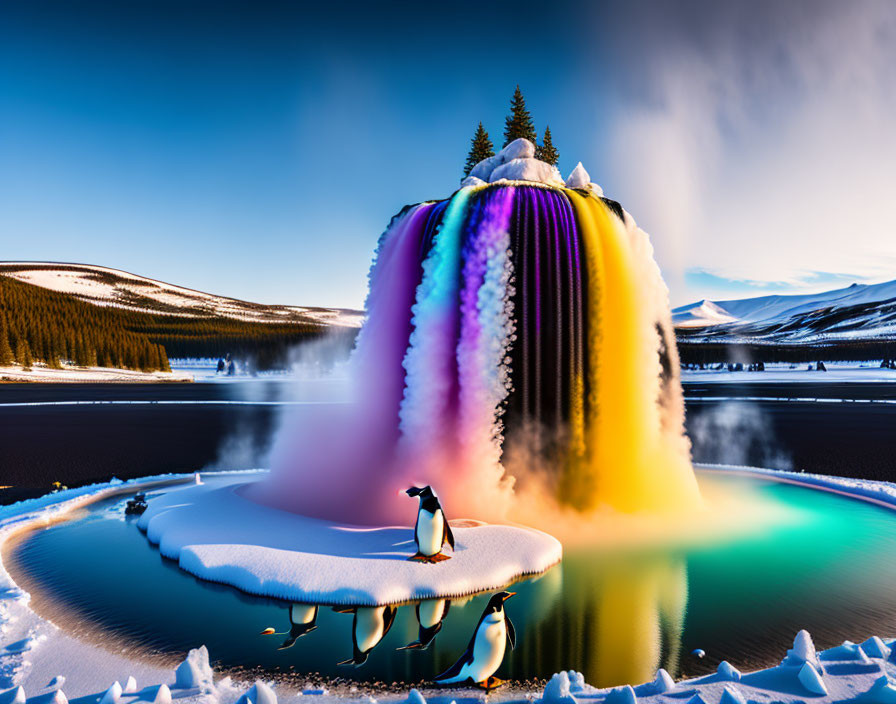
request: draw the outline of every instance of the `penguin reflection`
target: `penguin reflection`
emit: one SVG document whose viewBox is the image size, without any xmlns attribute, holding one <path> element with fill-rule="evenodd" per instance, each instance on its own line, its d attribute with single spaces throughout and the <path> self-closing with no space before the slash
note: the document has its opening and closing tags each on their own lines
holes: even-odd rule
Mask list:
<svg viewBox="0 0 896 704">
<path fill-rule="evenodd" d="M 393 625 L 397 609 L 393 606 L 380 606 L 376 607 L 333 607 L 337 613 L 354 613 L 352 633 L 353 657 L 337 664 L 359 666 L 365 663 L 371 650 L 384 638 Z"/>
<path fill-rule="evenodd" d="M 418 639 L 396 650 L 426 649 L 433 641 L 441 629 L 443 621 L 447 615 L 451 604 L 450 600 L 440 599 L 432 599 L 418 602 L 415 609 L 419 626 Z"/>
<path fill-rule="evenodd" d="M 289 632 L 278 632 L 273 628 L 268 628 L 261 632 L 261 635 L 287 635 L 287 637 L 279 647 L 279 650 L 286 649 L 294 645 L 297 639 L 313 631 L 317 628 L 316 621 L 318 610 L 318 605 L 294 603 L 289 606 L 289 615 L 291 626 Z"/>
</svg>

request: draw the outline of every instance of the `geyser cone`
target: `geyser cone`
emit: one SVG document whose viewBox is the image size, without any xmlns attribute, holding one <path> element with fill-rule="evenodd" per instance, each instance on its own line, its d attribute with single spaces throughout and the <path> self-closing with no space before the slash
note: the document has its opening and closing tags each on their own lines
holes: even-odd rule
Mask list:
<svg viewBox="0 0 896 704">
<path fill-rule="evenodd" d="M 449 201 L 412 206 L 398 215 L 381 238 L 370 278 L 367 317 L 352 358 L 358 401 L 337 418 L 294 429 L 287 420 L 276 442 L 267 499 L 292 510 L 355 522 L 405 521 L 414 508 L 396 493 L 412 484 L 434 486 L 450 515 L 495 519 L 505 516 L 512 500 L 512 475 L 522 482 L 546 481 L 557 500 L 583 512 L 604 506 L 626 512 L 695 505 L 699 498 L 683 434 L 683 409 L 666 292 L 647 237 L 619 206 L 586 192 L 517 183 L 460 189 Z"/>
</svg>

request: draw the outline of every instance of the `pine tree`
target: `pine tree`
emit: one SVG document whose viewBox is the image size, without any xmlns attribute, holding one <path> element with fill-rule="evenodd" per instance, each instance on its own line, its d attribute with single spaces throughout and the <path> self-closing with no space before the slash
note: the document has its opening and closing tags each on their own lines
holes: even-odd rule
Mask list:
<svg viewBox="0 0 896 704">
<path fill-rule="evenodd" d="M 551 165 L 556 166 L 558 162 L 559 155 L 552 143 L 550 128 L 546 126 L 541 145 L 536 148 L 536 158 Z"/>
<path fill-rule="evenodd" d="M 16 355 L 17 362 L 22 366 L 24 371 L 30 371 L 33 361 L 32 355 L 29 344 L 24 338 L 20 338 L 17 344 Z"/>
<path fill-rule="evenodd" d="M 5 318 L 0 314 L 0 366 L 8 366 L 12 364 L 14 360 L 14 356 L 9 341 L 8 333 Z"/>
<path fill-rule="evenodd" d="M 503 146 L 507 146 L 511 142 L 519 138 L 526 138 L 534 144 L 536 141 L 536 131 L 530 114 L 526 108 L 524 99 L 518 84 L 511 101 L 511 114 L 506 117 L 504 133 L 505 140 Z"/>
<path fill-rule="evenodd" d="M 484 129 L 481 120 L 471 142 L 471 147 L 467 157 L 464 171 L 464 175 L 468 176 L 475 165 L 484 159 L 494 156 L 495 152 L 491 141 L 488 134 Z"/>
</svg>

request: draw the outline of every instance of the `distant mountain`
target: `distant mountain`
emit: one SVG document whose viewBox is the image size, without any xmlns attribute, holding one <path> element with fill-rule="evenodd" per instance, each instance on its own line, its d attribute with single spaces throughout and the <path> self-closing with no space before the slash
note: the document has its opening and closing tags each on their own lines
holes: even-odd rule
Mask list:
<svg viewBox="0 0 896 704">
<path fill-rule="evenodd" d="M 168 358 L 232 356 L 259 369 L 281 368 L 290 364 L 294 347 L 315 340 L 323 357 L 341 358 L 351 349 L 363 316 L 360 311 L 329 308 L 264 305 L 213 295 L 104 267 L 76 264 L 0 262 L 0 366 L 12 364 L 13 359 L 25 368 L 34 360 L 55 369 L 66 364 L 148 370 L 168 370 Z"/>
<path fill-rule="evenodd" d="M 206 293 L 114 269 L 94 265 L 43 262 L 0 262 L 0 274 L 37 286 L 70 295 L 80 300 L 102 306 L 113 306 L 129 310 L 158 314 L 189 317 L 222 317 L 261 323 L 311 323 L 353 328 L 360 327 L 363 317 L 362 311 L 345 309 L 259 304 Z"/>
<path fill-rule="evenodd" d="M 842 344 L 862 341 L 896 340 L 896 280 L 872 285 L 853 284 L 849 287 L 815 294 L 787 295 L 774 295 L 723 301 L 702 301 L 673 309 L 673 320 L 680 340 L 691 343 L 708 342 L 775 344 Z"/>
</svg>

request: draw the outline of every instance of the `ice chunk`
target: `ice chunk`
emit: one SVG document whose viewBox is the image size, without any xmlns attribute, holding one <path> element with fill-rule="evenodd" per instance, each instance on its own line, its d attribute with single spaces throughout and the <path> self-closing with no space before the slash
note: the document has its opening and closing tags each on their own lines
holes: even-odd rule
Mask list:
<svg viewBox="0 0 896 704">
<path fill-rule="evenodd" d="M 266 704 L 277 704 L 277 697 L 273 690 L 266 684 L 260 681 L 256 681 L 254 685 L 238 699 L 236 704 Z"/>
<path fill-rule="evenodd" d="M 68 698 L 61 689 L 57 689 L 50 700 L 50 704 L 68 704 Z"/>
<path fill-rule="evenodd" d="M 585 688 L 585 684 L 584 675 L 581 673 L 570 669 L 567 673 L 570 684 L 570 692 L 582 692 Z"/>
<path fill-rule="evenodd" d="M 875 658 L 888 659 L 891 654 L 891 650 L 878 636 L 872 636 L 860 645 L 861 649 L 870 657 Z"/>
<path fill-rule="evenodd" d="M 675 681 L 664 668 L 660 668 L 657 672 L 654 682 L 656 692 L 660 694 L 672 691 L 675 687 Z"/>
<path fill-rule="evenodd" d="M 592 182 L 588 184 L 587 188 L 598 197 L 602 197 L 604 194 L 602 187 L 596 183 Z"/>
<path fill-rule="evenodd" d="M 701 659 L 705 657 L 705 652 L 703 649 L 697 648 L 692 651 L 691 654 L 696 657 Z"/>
<path fill-rule="evenodd" d="M 624 685 L 626 686 L 617 687 L 611 690 L 606 696 L 604 700 L 604 704 L 637 704 L 637 698 L 633 689 L 630 685 Z"/>
<path fill-rule="evenodd" d="M 740 691 L 735 687 L 730 685 L 725 687 L 720 700 L 719 704 L 746 704 L 745 699 Z"/>
<path fill-rule="evenodd" d="M 199 472 L 196 472 L 194 476 L 194 484 L 199 485 L 203 484 L 201 477 Z"/>
<path fill-rule="evenodd" d="M 510 161 L 498 167 L 491 173 L 489 181 L 493 183 L 502 180 L 518 180 L 545 183 L 545 184 L 562 186 L 563 182 L 558 171 L 555 167 L 534 158 L 518 158 Z"/>
<path fill-rule="evenodd" d="M 828 692 L 823 680 L 818 671 L 810 662 L 804 662 L 799 672 L 798 677 L 800 682 L 809 692 L 819 695 L 826 696 Z"/>
<path fill-rule="evenodd" d="M 590 182 L 590 176 L 583 166 L 581 162 L 578 163 L 566 180 L 565 185 L 569 188 L 587 188 Z"/>
<path fill-rule="evenodd" d="M 426 704 L 426 700 L 420 692 L 416 688 L 412 688 L 408 693 L 407 704 Z"/>
<path fill-rule="evenodd" d="M 686 704 L 706 704 L 705 700 L 701 696 L 699 693 L 695 693 L 687 702 Z"/>
<path fill-rule="evenodd" d="M 172 704 L 172 696 L 169 687 L 163 683 L 158 688 L 155 696 L 153 700 L 153 704 Z"/>
<path fill-rule="evenodd" d="M 811 664 L 820 672 L 821 668 L 815 646 L 809 633 L 805 630 L 800 630 L 795 638 L 793 647 L 787 651 L 786 656 L 782 662 L 783 665 L 792 666 L 799 666 L 807 662 Z"/>
<path fill-rule="evenodd" d="M 0 703 L 5 704 L 25 704 L 27 698 L 24 690 L 22 686 L 18 686 L 0 694 Z"/>
<path fill-rule="evenodd" d="M 718 665 L 717 672 L 723 680 L 734 681 L 740 681 L 742 676 L 740 672 L 729 663 L 727 661 L 723 661 Z"/>
<path fill-rule="evenodd" d="M 562 671 L 553 675 L 546 685 L 541 700 L 545 704 L 575 704 L 575 700 L 570 693 L 571 689 L 569 676 L 567 671 Z"/>
<path fill-rule="evenodd" d="M 855 701 L 866 702 L 869 704 L 896 704 L 896 686 L 890 682 L 886 675 L 882 675 L 881 677 L 877 678 L 870 688 L 865 692 L 859 695 Z"/>
<path fill-rule="evenodd" d="M 190 650 L 185 660 L 175 669 L 175 687 L 183 689 L 198 688 L 204 692 L 210 692 L 213 688 L 213 672 L 209 662 L 208 648 L 204 645 L 199 648 Z"/>
<path fill-rule="evenodd" d="M 135 693 L 137 690 L 137 684 L 136 680 L 133 676 L 129 676 L 123 689 L 123 693 Z"/>
<path fill-rule="evenodd" d="M 474 187 L 486 185 L 488 182 L 481 179 L 471 175 L 464 178 L 461 182 L 461 187 Z"/>
<path fill-rule="evenodd" d="M 117 704 L 123 692 L 121 684 L 116 680 L 105 692 L 100 699 L 98 704 Z"/>
</svg>

